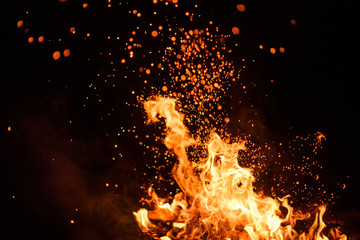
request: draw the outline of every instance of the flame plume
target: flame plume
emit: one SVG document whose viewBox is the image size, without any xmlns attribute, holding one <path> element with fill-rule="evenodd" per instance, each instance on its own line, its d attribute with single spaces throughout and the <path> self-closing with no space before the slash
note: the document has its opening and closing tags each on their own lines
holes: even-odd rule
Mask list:
<svg viewBox="0 0 360 240">
<path fill-rule="evenodd" d="M 288 203 L 288 196 L 276 199 L 254 192 L 253 186 L 254 178 L 251 169 L 243 168 L 238 164 L 238 151 L 246 151 L 245 142 L 241 141 L 237 143 L 227 144 L 215 133 L 211 133 L 210 140 L 206 143 L 207 149 L 207 157 L 196 161 L 189 161 L 187 154 L 187 148 L 199 143 L 191 137 L 189 131 L 183 123 L 183 115 L 175 109 L 175 99 L 159 97 L 155 100 L 145 102 L 144 107 L 150 120 L 154 122 L 159 121 L 159 117 L 164 118 L 168 132 L 164 141 L 167 148 L 174 151 L 178 160 L 173 169 L 172 174 L 182 191 L 175 196 L 171 204 L 160 198 L 150 187 L 149 194 L 151 198 L 148 202 L 153 205 L 154 209 L 150 211 L 143 208 L 134 214 L 142 231 L 150 234 L 157 239 L 208 239 L 279 240 L 288 239 L 311 240 L 329 240 L 322 232 L 326 225 L 322 220 L 326 207 L 321 205 L 313 223 L 308 232 L 299 233 L 294 230 L 297 221 L 310 218 L 310 214 L 294 210 Z M 346 240 L 346 236 L 337 231 L 331 231 L 332 238 Z"/>
</svg>

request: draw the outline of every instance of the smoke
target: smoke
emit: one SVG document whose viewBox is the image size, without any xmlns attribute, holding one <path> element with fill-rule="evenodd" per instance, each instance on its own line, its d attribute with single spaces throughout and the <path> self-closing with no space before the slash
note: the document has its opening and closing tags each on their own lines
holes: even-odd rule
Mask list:
<svg viewBox="0 0 360 240">
<path fill-rule="evenodd" d="M 13 179 L 17 182 L 8 187 L 15 196 L 14 203 L 6 214 L 8 218 L 9 233 L 16 238 L 38 238 L 45 237 L 53 239 L 139 239 L 136 221 L 131 216 L 138 198 L 136 194 L 138 184 L 135 175 L 131 174 L 134 164 L 129 161 L 115 162 L 110 160 L 108 148 L 110 140 L 103 139 L 100 132 L 93 131 L 89 128 L 72 128 L 69 119 L 74 118 L 75 122 L 84 120 L 80 113 L 76 115 L 71 113 L 72 108 L 69 98 L 63 95 L 57 95 L 50 97 L 39 97 L 35 99 L 30 99 L 18 110 L 17 124 L 13 132 L 14 138 L 9 145 L 14 146 L 8 153 L 18 153 L 14 157 L 18 164 L 9 165 L 9 169 L 14 173 Z M 82 137 L 81 131 L 90 131 L 89 137 Z"/>
</svg>

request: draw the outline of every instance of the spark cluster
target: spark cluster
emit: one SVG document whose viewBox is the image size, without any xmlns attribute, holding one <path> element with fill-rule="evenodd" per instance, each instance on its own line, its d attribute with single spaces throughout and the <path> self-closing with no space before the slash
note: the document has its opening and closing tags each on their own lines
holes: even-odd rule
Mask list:
<svg viewBox="0 0 360 240">
<path fill-rule="evenodd" d="M 201 6 L 195 3 L 182 9 L 182 1 L 153 0 L 151 11 L 134 6 L 128 1 L 119 1 L 109 0 L 100 4 L 109 11 L 121 11 L 131 23 L 126 34 L 119 34 L 114 30 L 102 33 L 84 24 L 70 24 L 62 34 L 32 32 L 32 25 L 26 20 L 31 12 L 26 12 L 22 20 L 18 20 L 15 25 L 24 33 L 24 40 L 29 44 L 48 48 L 48 57 L 55 62 L 68 61 L 79 51 L 70 47 L 75 43 L 82 43 L 93 50 L 93 54 L 84 56 L 86 62 L 94 66 L 95 76 L 86 82 L 86 90 L 81 104 L 84 109 L 98 109 L 98 119 L 106 124 L 122 113 L 127 122 L 107 126 L 103 136 L 115 138 L 112 160 L 123 160 L 129 154 L 124 147 L 120 148 L 120 143 L 129 138 L 136 144 L 144 160 L 134 171 L 143 177 L 144 181 L 140 187 L 145 193 L 150 186 L 163 195 L 173 196 L 180 190 L 170 175 L 175 159 L 174 153 L 163 146 L 165 124 L 159 123 L 154 126 L 148 126 L 146 117 L 143 113 L 143 102 L 155 95 L 176 98 L 180 104 L 178 110 L 186 116 L 184 123 L 191 131 L 195 139 L 202 139 L 206 142 L 211 132 L 215 132 L 228 141 L 245 140 L 248 151 L 239 154 L 240 166 L 253 169 L 259 185 L 255 189 L 266 193 L 274 197 L 290 193 L 298 204 L 308 205 L 314 199 L 331 203 L 335 198 L 322 182 L 321 172 L 323 163 L 317 157 L 326 138 L 322 133 L 291 137 L 287 139 L 265 139 L 262 143 L 258 144 L 254 133 L 238 134 L 242 129 L 236 124 L 241 121 L 230 116 L 234 106 L 229 103 L 248 104 L 257 116 L 256 104 L 248 102 L 248 89 L 256 90 L 256 82 L 250 79 L 244 79 L 241 74 L 246 68 L 247 60 L 240 56 L 233 56 L 234 49 L 239 45 L 232 39 L 241 33 L 241 29 L 238 25 L 226 30 L 216 26 L 216 22 L 203 16 L 200 10 Z M 195 161 L 204 155 L 205 144 L 200 144 L 191 149 L 189 157 Z M 267 55 L 285 54 L 285 47 L 267 46 Z M 83 2 L 77 6 L 79 11 L 88 11 L 93 7 L 91 3 Z M 247 11 L 245 4 L 238 4 L 233 7 L 239 15 Z M 255 122 L 250 121 L 245 124 L 248 129 L 262 128 Z M 258 48 L 261 52 L 265 47 L 263 43 L 258 43 Z M 105 45 L 97 47 L 96 42 L 101 40 Z M 295 26 L 295 19 L 290 19 L 290 25 Z M 57 4 L 68 4 L 67 0 L 62 0 Z M 238 89 L 237 94 L 232 95 L 232 89 Z M 234 131 L 229 133 L 230 123 Z M 341 182 L 338 187 L 346 188 Z M 270 93 L 258 93 L 266 96 Z M 123 89 L 126 81 L 127 90 Z M 143 198 L 140 202 L 144 204 Z"/>
</svg>

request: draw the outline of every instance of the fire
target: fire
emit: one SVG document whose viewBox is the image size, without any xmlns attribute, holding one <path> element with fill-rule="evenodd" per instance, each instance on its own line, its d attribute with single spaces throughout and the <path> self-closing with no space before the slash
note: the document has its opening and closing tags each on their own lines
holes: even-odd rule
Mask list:
<svg viewBox="0 0 360 240">
<path fill-rule="evenodd" d="M 322 133 L 321 132 L 317 132 L 317 134 L 316 138 L 318 143 L 321 143 L 322 140 L 326 140 L 326 136 Z"/>
<path fill-rule="evenodd" d="M 269 239 L 329 240 L 322 232 L 326 226 L 322 219 L 326 209 L 325 205 L 319 207 L 312 225 L 308 231 L 300 233 L 294 230 L 297 221 L 311 218 L 310 214 L 294 210 L 288 203 L 289 196 L 275 199 L 254 191 L 253 183 L 255 179 L 252 173 L 252 169 L 244 168 L 239 165 L 238 155 L 239 151 L 246 151 L 246 141 L 231 143 L 224 142 L 214 131 L 206 143 L 207 156 L 193 161 L 189 161 L 187 151 L 188 147 L 200 144 L 200 140 L 195 140 L 183 122 L 184 116 L 175 109 L 176 104 L 174 99 L 159 97 L 155 100 L 145 102 L 144 107 L 151 121 L 158 122 L 159 118 L 164 118 L 168 132 L 163 142 L 168 149 L 174 151 L 178 160 L 172 170 L 172 174 L 182 191 L 176 194 L 171 203 L 157 195 L 151 187 L 149 191 L 150 200 L 146 200 L 153 209 L 149 211 L 143 208 L 133 213 L 142 231 L 150 234 L 157 239 L 235 239 L 256 240 Z M 336 229 L 330 232 L 333 239 L 348 239 Z"/>
</svg>

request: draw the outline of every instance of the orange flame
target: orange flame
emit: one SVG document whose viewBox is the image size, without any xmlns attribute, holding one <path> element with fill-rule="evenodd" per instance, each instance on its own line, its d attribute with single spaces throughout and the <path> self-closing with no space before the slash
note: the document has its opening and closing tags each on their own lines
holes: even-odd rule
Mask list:
<svg viewBox="0 0 360 240">
<path fill-rule="evenodd" d="M 275 239 L 324 240 L 329 240 L 322 232 L 326 225 L 322 219 L 326 206 L 320 206 L 314 222 L 308 232 L 298 233 L 293 229 L 297 221 L 310 218 L 310 214 L 294 210 L 288 203 L 288 196 L 276 199 L 254 192 L 253 187 L 254 177 L 251 169 L 243 168 L 239 165 L 238 156 L 238 151 L 246 151 L 245 141 L 230 144 L 223 142 L 217 133 L 211 133 L 210 140 L 206 143 L 207 149 L 207 157 L 196 161 L 189 161 L 186 148 L 199 143 L 191 137 L 189 131 L 183 123 L 183 115 L 175 109 L 175 100 L 158 96 L 157 100 L 145 102 L 144 107 L 150 120 L 155 122 L 159 121 L 158 116 L 165 119 L 168 132 L 164 141 L 167 148 L 174 151 L 178 159 L 171 173 L 183 191 L 175 195 L 171 204 L 161 198 L 150 188 L 149 193 L 151 199 L 147 202 L 155 208 L 150 211 L 143 208 L 134 214 L 142 231 L 151 234 L 154 238 L 161 239 L 243 239 L 260 240 L 264 239 L 271 240 Z M 331 233 L 334 239 L 348 239 L 337 231 Z"/>
</svg>

